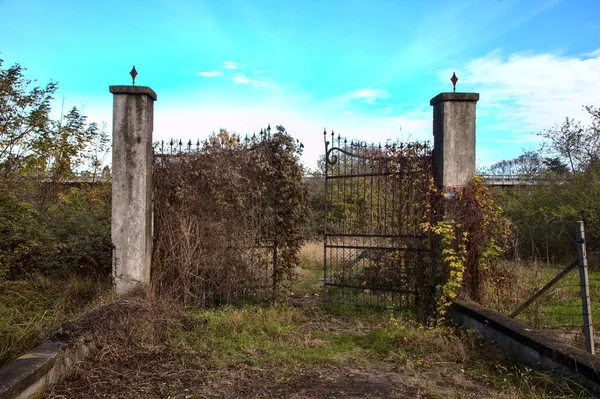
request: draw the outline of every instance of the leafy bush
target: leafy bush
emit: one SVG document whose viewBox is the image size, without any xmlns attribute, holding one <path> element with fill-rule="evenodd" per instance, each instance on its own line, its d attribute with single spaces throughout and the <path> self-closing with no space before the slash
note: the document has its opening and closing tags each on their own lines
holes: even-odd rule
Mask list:
<svg viewBox="0 0 600 399">
<path fill-rule="evenodd" d="M 29 204 L 17 200 L 12 194 L 5 190 L 0 190 L 0 278 L 14 276 L 22 274 L 29 269 L 31 264 L 35 262 L 35 257 L 39 255 L 46 241 L 45 230 L 40 228 L 40 214 Z"/>
<path fill-rule="evenodd" d="M 110 274 L 112 259 L 112 244 L 110 234 L 111 215 L 110 210 L 110 185 L 105 184 L 95 187 L 72 188 L 69 193 L 60 195 L 60 201 L 49 209 L 45 216 L 45 221 L 50 238 L 41 267 L 46 274 L 70 274 L 106 276 Z"/>
<path fill-rule="evenodd" d="M 97 187 L 72 188 L 69 193 L 60 195 L 60 201 L 46 211 L 38 211 L 30 204 L 24 201 L 19 201 L 6 192 L 0 194 L 0 277 L 13 279 L 32 273 L 40 273 L 47 275 L 68 276 L 74 274 L 96 276 L 106 276 L 111 272 L 110 208 L 109 184 Z"/>
</svg>

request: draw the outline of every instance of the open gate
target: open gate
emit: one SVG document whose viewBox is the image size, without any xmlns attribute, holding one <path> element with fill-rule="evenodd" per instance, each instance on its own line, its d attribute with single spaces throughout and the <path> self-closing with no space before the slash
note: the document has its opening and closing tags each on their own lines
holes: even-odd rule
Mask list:
<svg viewBox="0 0 600 399">
<path fill-rule="evenodd" d="M 390 307 L 414 307 L 428 291 L 430 285 L 426 274 L 432 259 L 429 238 L 423 231 L 422 224 L 426 222 L 428 202 L 433 176 L 431 151 L 427 144 L 420 143 L 373 145 L 335 137 L 332 131 L 330 143 L 325 132 L 325 181 L 326 211 L 324 253 L 324 280 L 327 301 L 358 305 Z"/>
</svg>

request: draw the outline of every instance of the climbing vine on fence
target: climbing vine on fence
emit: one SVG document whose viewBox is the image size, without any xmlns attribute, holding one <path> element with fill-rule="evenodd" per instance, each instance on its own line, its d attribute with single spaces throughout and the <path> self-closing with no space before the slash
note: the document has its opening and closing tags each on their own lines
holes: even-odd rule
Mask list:
<svg viewBox="0 0 600 399">
<path fill-rule="evenodd" d="M 443 319 L 446 311 L 452 300 L 459 297 L 468 298 L 478 301 L 485 297 L 488 286 L 494 283 L 494 277 L 496 262 L 507 246 L 511 230 L 510 222 L 505 218 L 500 207 L 495 204 L 487 188 L 479 177 L 474 177 L 468 186 L 463 188 L 444 191 L 432 186 L 433 200 L 429 206 L 429 217 L 422 227 L 431 233 L 438 253 L 434 274 L 435 301 L 439 318 Z"/>
<path fill-rule="evenodd" d="M 243 139 L 222 129 L 202 144 L 171 147 L 165 152 L 163 143 L 157 145 L 163 152 L 155 155 L 154 174 L 154 197 L 155 233 L 153 259 L 152 288 L 156 294 L 168 296 L 187 305 L 201 305 L 216 304 L 250 297 L 275 299 L 292 278 L 306 223 L 307 198 L 302 169 L 298 161 L 303 146 L 283 129 L 280 125 L 272 136 L 269 129 L 254 137 Z"/>
</svg>

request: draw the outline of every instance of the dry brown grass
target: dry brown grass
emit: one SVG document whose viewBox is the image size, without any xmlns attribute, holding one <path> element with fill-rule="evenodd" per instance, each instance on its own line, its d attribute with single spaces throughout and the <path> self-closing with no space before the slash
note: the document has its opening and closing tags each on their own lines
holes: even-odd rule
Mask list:
<svg viewBox="0 0 600 399">
<path fill-rule="evenodd" d="M 83 397 L 109 397 L 116 398 L 126 396 L 132 397 L 143 396 L 143 392 L 155 391 L 166 383 L 176 384 L 180 376 L 188 372 L 186 368 L 174 370 L 168 367 L 170 362 L 178 362 L 181 355 L 169 343 L 173 332 L 182 318 L 183 313 L 181 307 L 172 303 L 147 296 L 141 293 L 134 293 L 117 299 L 105 302 L 89 313 L 75 324 L 65 328 L 65 335 L 86 337 L 93 346 L 92 355 L 87 359 L 75 365 L 64 383 L 54 387 L 47 392 L 47 398 Z"/>
<path fill-rule="evenodd" d="M 323 263 L 324 250 L 323 249 L 323 241 L 309 241 L 304 243 L 300 250 L 299 257 L 302 262 L 309 262 L 314 264 L 318 264 L 322 265 Z"/>
<path fill-rule="evenodd" d="M 34 274 L 18 280 L 6 280 L 0 279 L 0 366 L 8 362 L 30 350 L 55 334 L 59 329 L 61 324 L 73 319 L 82 314 L 88 309 L 101 297 L 109 296 L 110 285 L 108 280 L 99 280 L 83 277 L 72 276 L 69 280 L 46 277 L 39 274 Z"/>
</svg>

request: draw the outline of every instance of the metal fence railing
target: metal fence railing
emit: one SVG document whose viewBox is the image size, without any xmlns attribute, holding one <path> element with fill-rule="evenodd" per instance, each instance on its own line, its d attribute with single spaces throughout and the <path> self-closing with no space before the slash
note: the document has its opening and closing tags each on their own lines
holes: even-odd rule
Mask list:
<svg viewBox="0 0 600 399">
<path fill-rule="evenodd" d="M 519 277 L 524 280 L 523 284 L 531 283 L 536 291 L 511 312 L 510 316 L 537 329 L 544 330 L 552 333 L 568 343 L 583 347 L 590 353 L 594 354 L 596 345 L 592 319 L 592 314 L 600 310 L 600 272 L 595 270 L 590 273 L 588 266 L 585 242 L 584 223 L 580 220 L 577 224 L 577 257 L 573 262 L 563 269 L 552 267 L 544 267 L 536 269 L 531 275 L 523 274 Z"/>
</svg>

